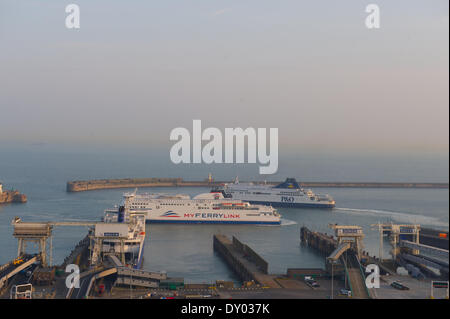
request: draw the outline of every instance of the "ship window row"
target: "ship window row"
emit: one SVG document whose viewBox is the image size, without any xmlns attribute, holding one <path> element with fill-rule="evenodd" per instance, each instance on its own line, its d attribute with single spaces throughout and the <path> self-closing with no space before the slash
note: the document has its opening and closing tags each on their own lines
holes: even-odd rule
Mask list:
<svg viewBox="0 0 450 319">
<path fill-rule="evenodd" d="M 104 246 L 105 245 L 109 245 L 114 246 L 116 245 L 119 246 L 120 244 L 120 242 L 113 242 L 107 241 L 103 241 Z M 125 242 L 124 244 L 127 246 L 138 245 L 141 243 L 137 242 Z"/>
<path fill-rule="evenodd" d="M 294 196 L 303 196 L 303 194 L 288 192 L 280 192 L 279 195 L 283 195 Z"/>
<path fill-rule="evenodd" d="M 140 206 L 142 208 L 148 206 L 148 203 L 133 203 L 131 207 L 136 207 Z M 177 203 L 162 203 L 159 205 L 165 205 L 180 206 L 184 206 L 187 204 Z M 188 205 L 190 205 L 189 203 Z M 141 206 L 139 205 L 143 205 Z"/>
<path fill-rule="evenodd" d="M 162 204 L 159 205 L 164 206 L 185 206 L 186 204 L 171 203 L 167 204 L 160 203 Z M 189 206 L 191 204 L 187 204 Z"/>
<path fill-rule="evenodd" d="M 238 210 L 259 210 L 259 208 L 251 207 L 244 207 L 228 206 L 216 206 L 218 207 L 214 207 L 214 209 L 221 209 Z"/>
</svg>

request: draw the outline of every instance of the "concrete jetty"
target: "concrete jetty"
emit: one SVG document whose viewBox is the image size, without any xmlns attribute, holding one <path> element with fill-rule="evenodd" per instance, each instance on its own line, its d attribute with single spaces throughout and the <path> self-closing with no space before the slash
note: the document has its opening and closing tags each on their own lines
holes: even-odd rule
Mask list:
<svg viewBox="0 0 450 319">
<path fill-rule="evenodd" d="M 306 227 L 301 227 L 300 232 L 300 236 L 301 242 L 307 244 L 308 246 L 313 248 L 325 255 L 328 256 L 337 248 L 337 241 L 333 236 L 318 232 L 311 231 Z"/>
<path fill-rule="evenodd" d="M 150 187 L 209 187 L 218 186 L 225 183 L 229 183 L 232 181 L 211 181 L 208 179 L 201 181 L 186 181 L 181 178 L 125 178 L 121 179 L 101 179 L 91 180 L 69 181 L 66 186 L 67 192 L 76 192 L 93 190 L 123 188 Z M 374 183 L 370 182 L 366 183 L 356 182 L 300 182 L 299 185 L 304 188 L 313 188 L 326 187 L 331 188 L 336 187 L 343 188 L 444 188 L 448 188 L 448 183 Z M 276 185 L 281 182 L 267 182 L 266 185 Z M 263 184 L 263 182 L 254 182 L 256 184 Z"/>
<path fill-rule="evenodd" d="M 224 235 L 217 234 L 213 236 L 213 246 L 215 251 L 219 253 L 226 262 L 243 281 L 252 281 L 265 287 L 274 288 L 282 288 L 275 280 L 276 276 L 268 275 L 268 263 L 248 246 L 240 242 L 237 238 L 233 237 L 232 241 Z"/>
</svg>

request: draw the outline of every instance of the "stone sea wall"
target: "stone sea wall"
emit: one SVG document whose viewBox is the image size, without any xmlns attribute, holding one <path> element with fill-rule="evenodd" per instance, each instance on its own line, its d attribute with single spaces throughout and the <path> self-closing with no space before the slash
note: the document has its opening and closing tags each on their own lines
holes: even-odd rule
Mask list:
<svg viewBox="0 0 450 319">
<path fill-rule="evenodd" d="M 219 185 L 224 183 L 228 183 L 231 181 L 219 181 L 209 182 L 208 180 L 200 181 L 185 181 L 181 178 L 128 178 L 124 179 L 105 179 L 97 180 L 71 181 L 67 182 L 67 192 L 76 192 L 102 189 L 148 187 L 209 187 Z M 304 188 L 333 187 L 360 188 L 448 188 L 448 183 L 374 183 L 344 182 L 300 182 L 299 185 Z M 281 182 L 269 182 L 266 184 L 274 185 Z"/>
</svg>

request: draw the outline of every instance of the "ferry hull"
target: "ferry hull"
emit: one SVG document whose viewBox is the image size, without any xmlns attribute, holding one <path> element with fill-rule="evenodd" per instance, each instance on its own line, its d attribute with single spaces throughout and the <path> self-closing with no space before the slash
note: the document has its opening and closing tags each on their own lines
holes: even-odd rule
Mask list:
<svg viewBox="0 0 450 319">
<path fill-rule="evenodd" d="M 248 224 L 263 225 L 280 225 L 282 221 L 233 221 L 211 220 L 176 220 L 170 219 L 172 220 L 152 219 L 148 219 L 147 218 L 146 223 L 166 223 L 187 224 L 245 224 L 250 225 Z"/>
<path fill-rule="evenodd" d="M 277 202 L 257 201 L 250 201 L 252 200 L 248 201 L 252 204 L 263 205 L 268 205 L 273 207 L 294 208 L 319 208 L 330 209 L 335 207 L 335 204 L 327 203 L 293 203 Z"/>
</svg>

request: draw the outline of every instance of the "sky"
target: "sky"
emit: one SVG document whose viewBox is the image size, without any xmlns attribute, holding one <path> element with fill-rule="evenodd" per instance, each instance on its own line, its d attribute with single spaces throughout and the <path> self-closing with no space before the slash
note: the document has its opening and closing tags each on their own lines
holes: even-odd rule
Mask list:
<svg viewBox="0 0 450 319">
<path fill-rule="evenodd" d="M 61 0 L 47 1 L 0 0 L 0 141 L 35 143 L 135 144 L 142 148 L 165 147 L 174 144 L 169 139 L 170 130 L 177 127 L 192 129 L 192 120 L 201 119 L 203 127 L 279 128 L 279 147 L 286 151 L 329 149 L 359 153 L 376 152 L 383 154 L 417 152 L 432 154 L 448 154 L 449 136 L 449 50 L 449 5 L 447 0 L 347 1 L 188 0 L 146 1 Z M 66 29 L 65 5 L 76 3 L 80 8 L 80 29 Z M 380 8 L 380 29 L 367 29 L 365 6 L 375 2 Z"/>
</svg>

